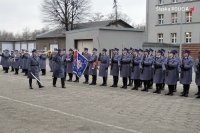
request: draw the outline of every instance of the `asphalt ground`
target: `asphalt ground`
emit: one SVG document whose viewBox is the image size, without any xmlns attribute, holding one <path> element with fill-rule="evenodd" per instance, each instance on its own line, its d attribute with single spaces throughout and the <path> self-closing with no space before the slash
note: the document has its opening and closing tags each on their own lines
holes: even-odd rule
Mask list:
<svg viewBox="0 0 200 133">
<path fill-rule="evenodd" d="M 153 89 L 149 93 L 138 91 L 132 91 L 131 89 L 125 90 L 118 88 L 100 87 L 102 80 L 100 77 L 98 80 L 98 86 L 91 86 L 82 84 L 83 78 L 81 79 L 80 83 L 73 83 L 66 82 L 66 89 L 62 89 L 61 86 L 60 80 L 58 80 L 56 89 L 52 87 L 52 74 L 48 71 L 46 76 L 41 76 L 41 80 L 45 86 L 45 88 L 39 89 L 35 82 L 33 82 L 33 90 L 28 89 L 28 79 L 21 73 L 17 76 L 12 73 L 4 74 L 0 67 L 0 133 L 200 133 L 200 100 L 196 99 L 194 95 L 197 91 L 196 84 L 192 84 L 189 98 L 180 97 L 179 95 L 182 90 L 182 86 L 178 84 L 178 92 L 173 96 L 165 96 L 167 89 L 160 95 L 153 94 Z M 109 77 L 108 85 L 112 85 L 112 78 Z"/>
</svg>

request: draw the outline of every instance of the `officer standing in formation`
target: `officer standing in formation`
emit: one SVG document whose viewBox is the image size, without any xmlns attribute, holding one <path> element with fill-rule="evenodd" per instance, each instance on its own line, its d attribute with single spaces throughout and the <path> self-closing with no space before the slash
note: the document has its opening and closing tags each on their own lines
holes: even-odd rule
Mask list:
<svg viewBox="0 0 200 133">
<path fill-rule="evenodd" d="M 89 84 L 89 62 L 87 66 L 87 67 L 84 73 L 85 80 L 84 84 Z M 88 52 L 88 48 L 84 48 L 84 52 L 81 54 L 88 60 L 90 60 L 91 56 Z"/>
<path fill-rule="evenodd" d="M 89 62 L 90 63 L 89 70 L 89 75 L 93 76 L 92 77 L 92 83 L 91 81 L 90 85 L 96 85 L 97 79 L 97 73 L 98 61 L 97 50 L 98 49 L 94 48 L 90 59 Z"/>
<path fill-rule="evenodd" d="M 113 50 L 113 55 L 111 61 L 110 75 L 114 76 L 113 77 L 113 85 L 110 87 L 118 87 L 119 75 L 119 58 L 120 60 L 119 50 L 120 49 L 116 48 L 114 49 Z"/>
<path fill-rule="evenodd" d="M 66 59 L 63 58 L 63 56 L 64 50 L 60 49 L 58 49 L 58 52 L 52 60 L 54 61 L 53 68 L 53 87 L 56 87 L 57 78 L 61 78 L 61 84 L 62 88 L 66 88 L 65 85 L 65 65 L 64 63 Z"/>
<path fill-rule="evenodd" d="M 139 54 L 139 50 L 137 49 L 135 49 L 134 52 L 134 58 L 132 60 L 131 76 L 131 78 L 134 82 L 134 88 L 133 86 L 132 90 L 138 90 L 138 89 L 140 86 L 140 80 L 141 82 L 140 77 L 140 65 L 142 58 L 143 57 Z"/>
<path fill-rule="evenodd" d="M 9 53 L 9 50 L 4 50 L 2 54 L 0 55 L 1 57 L 1 64 L 3 68 L 3 70 L 6 72 L 4 73 L 8 73 L 8 72 L 10 65 L 10 57 L 11 57 Z"/>
<path fill-rule="evenodd" d="M 13 63 L 13 67 L 15 71 L 15 75 L 18 75 L 19 70 L 20 66 L 20 55 L 18 50 L 13 51 L 16 52 L 14 54 Z"/>
<path fill-rule="evenodd" d="M 184 50 L 183 53 L 183 57 L 180 64 L 181 71 L 180 78 L 180 82 L 183 86 L 183 91 L 181 95 L 181 96 L 188 97 L 190 86 L 190 85 L 192 82 L 192 75 L 193 61 L 192 57 L 190 55 L 190 51 L 186 50 Z"/>
<path fill-rule="evenodd" d="M 103 48 L 101 56 L 99 57 L 100 65 L 99 72 L 99 76 L 103 78 L 103 84 L 102 82 L 101 86 L 107 86 L 107 82 L 108 72 L 108 68 L 110 64 L 110 60 L 108 54 L 107 56 L 107 51 L 108 50 L 104 49 Z"/>
<path fill-rule="evenodd" d="M 45 51 L 41 51 L 41 53 L 39 57 L 40 68 L 42 72 L 43 77 L 45 74 L 46 76 L 46 66 L 47 54 L 46 56 Z"/>
<path fill-rule="evenodd" d="M 122 77 L 123 86 L 120 88 L 127 89 L 127 82 L 130 75 L 130 69 L 131 69 L 130 67 L 131 59 L 128 53 L 128 49 L 126 48 L 124 48 L 122 52 L 122 54 L 119 60 L 120 72 L 120 77 Z"/>
</svg>

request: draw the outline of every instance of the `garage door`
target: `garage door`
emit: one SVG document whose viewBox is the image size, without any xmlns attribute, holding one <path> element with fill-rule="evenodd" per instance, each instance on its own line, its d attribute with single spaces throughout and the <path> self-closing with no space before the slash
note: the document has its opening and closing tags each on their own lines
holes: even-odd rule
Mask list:
<svg viewBox="0 0 200 133">
<path fill-rule="evenodd" d="M 89 50 L 89 52 L 91 52 L 93 48 L 93 40 L 79 40 L 77 43 L 77 47 L 80 52 L 83 52 L 84 50 L 84 48 L 88 48 Z"/>
<path fill-rule="evenodd" d="M 23 49 L 27 50 L 27 43 L 22 43 L 21 45 L 21 49 Z"/>
<path fill-rule="evenodd" d="M 58 49 L 58 44 L 50 44 L 50 50 L 53 51 L 55 50 L 53 49 Z"/>
<path fill-rule="evenodd" d="M 34 48 L 35 50 L 35 44 L 33 43 L 28 43 L 28 51 L 31 52 Z"/>
<path fill-rule="evenodd" d="M 13 50 L 13 43 L 9 43 L 5 42 L 7 43 L 2 43 L 2 51 L 6 49 L 10 51 Z"/>
<path fill-rule="evenodd" d="M 15 50 L 21 51 L 19 50 L 21 50 L 20 45 L 20 43 L 16 43 L 15 46 Z"/>
</svg>

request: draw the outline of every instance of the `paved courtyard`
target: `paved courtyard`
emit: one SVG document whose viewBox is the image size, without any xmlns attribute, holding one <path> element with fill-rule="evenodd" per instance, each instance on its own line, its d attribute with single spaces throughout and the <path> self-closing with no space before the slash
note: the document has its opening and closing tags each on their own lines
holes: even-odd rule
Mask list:
<svg viewBox="0 0 200 133">
<path fill-rule="evenodd" d="M 139 91 L 123 90 L 119 88 L 115 88 L 83 85 L 81 79 L 81 82 L 77 84 L 73 83 L 66 83 L 66 89 L 60 88 L 60 82 L 58 79 L 57 88 L 52 88 L 52 82 L 51 73 L 48 72 L 47 76 L 41 78 L 45 88 L 39 90 L 34 81 L 34 90 L 28 90 L 28 79 L 22 75 L 16 76 L 12 73 L 4 74 L 0 67 L 0 133 L 200 133 L 200 100 L 195 99 L 194 95 L 197 90 L 195 85 L 192 85 L 191 93 L 189 98 L 178 97 L 181 90 L 180 84 L 176 95 L 172 97 L 164 96 L 165 90 L 162 95 L 158 95 L 151 93 L 153 90 L 149 93 Z M 101 84 L 101 79 L 99 79 L 98 84 Z M 111 79 L 109 79 L 109 85 L 111 85 Z"/>
</svg>

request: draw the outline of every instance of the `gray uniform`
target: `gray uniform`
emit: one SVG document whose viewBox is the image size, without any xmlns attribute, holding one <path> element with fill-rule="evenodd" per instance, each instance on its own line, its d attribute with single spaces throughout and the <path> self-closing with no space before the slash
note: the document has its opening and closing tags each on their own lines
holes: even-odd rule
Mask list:
<svg viewBox="0 0 200 133">
<path fill-rule="evenodd" d="M 26 52 L 23 56 L 23 60 L 22 69 L 28 70 L 28 66 L 29 68 L 28 64 L 29 66 L 28 62 L 30 55 L 27 53 Z"/>
<path fill-rule="evenodd" d="M 95 75 L 93 76 L 97 75 L 97 64 L 98 66 L 97 61 L 97 57 L 98 59 L 97 55 L 93 54 L 90 59 L 89 62 L 90 62 L 89 71 L 89 75 Z"/>
<path fill-rule="evenodd" d="M 9 52 L 4 52 L 1 56 L 1 63 L 2 67 L 7 68 L 9 68 L 10 64 L 10 56 Z"/>
<path fill-rule="evenodd" d="M 165 77 L 165 83 L 168 85 L 176 85 L 178 80 L 177 75 L 177 71 L 179 63 L 179 61 L 174 57 L 172 58 L 167 58 L 167 59 L 164 64 L 164 70 L 166 70 Z"/>
<path fill-rule="evenodd" d="M 116 54 L 114 55 L 113 56 L 111 60 L 111 68 L 110 75 L 115 76 L 117 76 L 118 78 L 119 74 L 119 63 L 120 55 Z"/>
<path fill-rule="evenodd" d="M 130 76 L 130 70 L 131 68 L 130 67 L 131 59 L 129 55 L 128 54 L 124 55 L 125 54 L 121 55 L 120 60 L 120 64 L 119 62 L 120 66 L 120 77 L 121 77 L 125 78 Z"/>
<path fill-rule="evenodd" d="M 197 86 L 200 86 L 200 60 L 198 59 L 196 59 L 194 63 L 194 70 L 196 75 L 195 76 L 195 82 Z"/>
<path fill-rule="evenodd" d="M 57 53 L 53 59 L 54 63 L 53 76 L 53 77 L 60 78 L 65 78 L 65 70 L 63 58 L 63 55 L 58 54 Z"/>
<path fill-rule="evenodd" d="M 41 55 L 40 55 L 39 59 L 40 69 L 46 69 L 46 62 L 47 56 L 43 54 Z"/>
<path fill-rule="evenodd" d="M 184 85 L 188 85 L 191 84 L 192 80 L 192 74 L 193 60 L 191 56 L 187 57 L 184 57 L 181 62 L 181 70 L 180 83 Z"/>
<path fill-rule="evenodd" d="M 157 57 L 154 59 L 153 72 L 153 83 L 160 84 L 164 83 L 164 79 L 163 81 L 164 78 L 164 75 L 163 70 L 165 58 L 164 60 L 163 56 L 159 57 Z"/>
<path fill-rule="evenodd" d="M 15 69 L 19 69 L 20 65 L 20 55 L 18 54 L 19 55 L 15 55 L 13 62 L 13 68 Z"/>
<path fill-rule="evenodd" d="M 83 56 L 89 61 L 91 57 L 91 54 L 87 53 L 82 53 Z M 89 75 L 89 62 L 88 65 L 84 73 L 84 75 Z"/>
<path fill-rule="evenodd" d="M 72 54 L 68 54 L 67 57 L 67 73 L 71 73 L 72 74 L 73 73 L 73 69 L 74 55 Z"/>
<path fill-rule="evenodd" d="M 39 63 L 39 58 L 35 56 L 30 56 L 32 57 L 28 58 L 27 65 L 28 63 L 27 67 L 28 65 L 28 78 L 31 79 L 35 79 L 35 76 L 38 80 L 39 78 L 39 74 L 40 70 Z"/>
<path fill-rule="evenodd" d="M 131 79 L 136 80 L 140 80 L 140 65 L 142 57 L 140 55 L 136 55 L 133 59 L 132 63 L 131 74 Z"/>
<path fill-rule="evenodd" d="M 100 65 L 99 72 L 99 76 L 102 77 L 107 77 L 108 75 L 108 69 L 110 61 L 109 56 L 108 55 L 104 55 L 102 54 L 100 58 L 101 64 Z"/>
<path fill-rule="evenodd" d="M 153 61 L 152 57 L 148 56 L 145 57 L 144 55 L 142 58 L 142 60 L 140 64 L 141 73 L 140 74 L 140 79 L 144 81 L 151 80 L 152 78 L 152 73 L 153 75 L 152 68 Z"/>
</svg>

